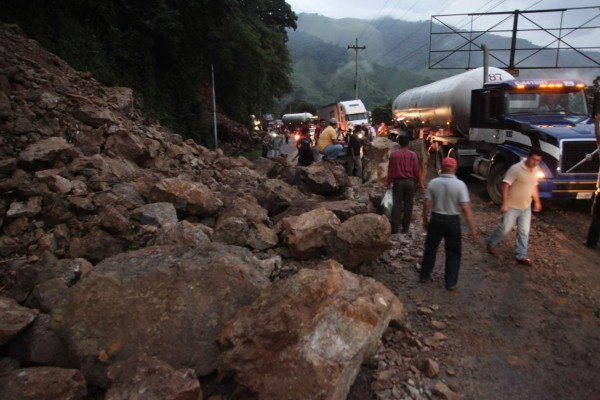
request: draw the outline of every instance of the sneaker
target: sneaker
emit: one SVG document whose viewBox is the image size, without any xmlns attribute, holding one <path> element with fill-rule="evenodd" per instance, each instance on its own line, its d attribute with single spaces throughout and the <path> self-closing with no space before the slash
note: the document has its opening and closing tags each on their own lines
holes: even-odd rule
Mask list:
<svg viewBox="0 0 600 400">
<path fill-rule="evenodd" d="M 455 284 L 453 285 L 446 285 L 446 289 L 449 291 L 453 291 L 457 289 L 457 285 Z"/>
<path fill-rule="evenodd" d="M 586 241 L 584 241 L 583 244 L 585 246 L 592 249 L 596 249 L 598 248 L 597 245 L 590 244 Z"/>
<path fill-rule="evenodd" d="M 486 247 L 487 252 L 492 255 L 496 255 L 496 251 L 495 247 L 489 244 L 487 244 Z"/>
<path fill-rule="evenodd" d="M 420 284 L 421 283 L 425 283 L 432 282 L 433 280 L 431 276 L 425 276 L 421 275 L 419 279 Z"/>
<path fill-rule="evenodd" d="M 531 266 L 532 264 L 532 263 L 531 259 L 527 258 L 524 258 L 520 259 L 516 259 L 517 263 L 522 264 L 520 265 Z"/>
</svg>

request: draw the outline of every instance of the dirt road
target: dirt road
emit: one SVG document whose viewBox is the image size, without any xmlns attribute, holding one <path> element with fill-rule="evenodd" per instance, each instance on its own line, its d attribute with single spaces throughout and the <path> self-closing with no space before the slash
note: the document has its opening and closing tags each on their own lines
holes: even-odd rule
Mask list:
<svg viewBox="0 0 600 400">
<path fill-rule="evenodd" d="M 395 239 L 394 247 L 375 264 L 360 271 L 383 282 L 395 292 L 405 305 L 406 319 L 404 327 L 391 327 L 378 354 L 363 368 L 350 395 L 349 399 L 386 398 L 452 398 L 445 395 L 433 395 L 435 384 L 441 380 L 466 399 L 511 400 L 563 399 L 600 400 L 600 251 L 582 246 L 590 220 L 590 204 L 571 201 L 543 201 L 543 212 L 533 216 L 528 254 L 535 263 L 530 267 L 519 266 L 514 260 L 514 232 L 498 247 L 498 256 L 490 256 L 485 250 L 483 239 L 496 225 L 500 217 L 499 208 L 488 200 L 483 183 L 471 180 L 468 184 L 475 216 L 482 237 L 474 241 L 463 233 L 463 257 L 458 290 L 449 293 L 444 287 L 443 272 L 444 252 L 440 248 L 432 283 L 419 283 L 416 268 L 422 254 L 424 235 L 420 226 L 422 197 L 419 193 L 410 234 Z M 423 368 L 415 368 L 425 358 L 439 363 L 439 373 L 429 379 Z M 387 369 L 395 372 L 387 375 L 381 372 Z"/>
</svg>

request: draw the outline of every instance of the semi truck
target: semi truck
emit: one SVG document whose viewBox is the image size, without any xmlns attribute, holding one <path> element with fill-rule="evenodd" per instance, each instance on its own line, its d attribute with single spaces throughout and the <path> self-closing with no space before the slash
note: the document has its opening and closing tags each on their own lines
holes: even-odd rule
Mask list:
<svg viewBox="0 0 600 400">
<path fill-rule="evenodd" d="M 368 124 L 368 113 L 362 101 L 358 99 L 355 100 L 341 101 L 329 104 L 322 107 L 317 110 L 318 119 L 324 119 L 328 122 L 332 118 L 336 118 L 338 121 L 338 127 L 345 131 L 348 129 L 349 125 L 356 126 L 354 125 Z"/>
<path fill-rule="evenodd" d="M 403 92 L 393 101 L 393 116 L 413 138 L 424 138 L 431 142 L 436 153 L 436 169 L 441 172 L 441 160 L 445 157 L 452 157 L 457 160 L 459 171 L 486 181 L 487 192 L 492 200 L 499 205 L 502 201 L 501 182 L 507 170 L 510 166 L 526 157 L 531 147 L 539 147 L 544 152 L 538 173 L 540 198 L 565 198 L 590 199 L 594 191 L 600 161 L 595 139 L 592 115 L 598 112 L 598 98 L 594 100 L 593 113 L 588 107 L 584 90 L 586 85 L 578 79 L 518 79 L 501 69 L 491 67 L 471 70 L 464 73 Z"/>
</svg>

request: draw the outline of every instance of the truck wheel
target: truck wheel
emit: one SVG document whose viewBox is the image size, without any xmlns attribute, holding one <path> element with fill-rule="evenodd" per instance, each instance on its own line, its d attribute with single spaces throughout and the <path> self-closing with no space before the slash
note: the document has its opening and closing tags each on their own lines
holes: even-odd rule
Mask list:
<svg viewBox="0 0 600 400">
<path fill-rule="evenodd" d="M 501 187 L 502 181 L 507 171 L 508 168 L 505 162 L 500 161 L 494 164 L 491 170 L 487 180 L 487 191 L 489 196 L 494 203 L 500 205 L 503 199 Z"/>
</svg>

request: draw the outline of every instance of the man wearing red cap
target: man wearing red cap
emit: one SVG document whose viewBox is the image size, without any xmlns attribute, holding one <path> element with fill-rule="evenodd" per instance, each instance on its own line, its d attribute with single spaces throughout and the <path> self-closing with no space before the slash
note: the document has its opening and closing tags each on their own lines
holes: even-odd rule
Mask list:
<svg viewBox="0 0 600 400">
<path fill-rule="evenodd" d="M 429 182 L 426 192 L 423 207 L 423 227 L 427 232 L 425 247 L 420 274 L 420 282 L 426 282 L 431 280 L 431 274 L 435 265 L 437 249 L 442 239 L 444 239 L 446 256 L 445 263 L 445 282 L 447 290 L 454 290 L 457 284 L 461 259 L 461 228 L 460 217 L 461 211 L 466 219 L 469 226 L 471 235 L 475 237 L 477 233 L 467 188 L 464 182 L 456 178 L 455 173 L 458 165 L 454 158 L 447 157 L 442 160 L 442 174 Z"/>
</svg>

